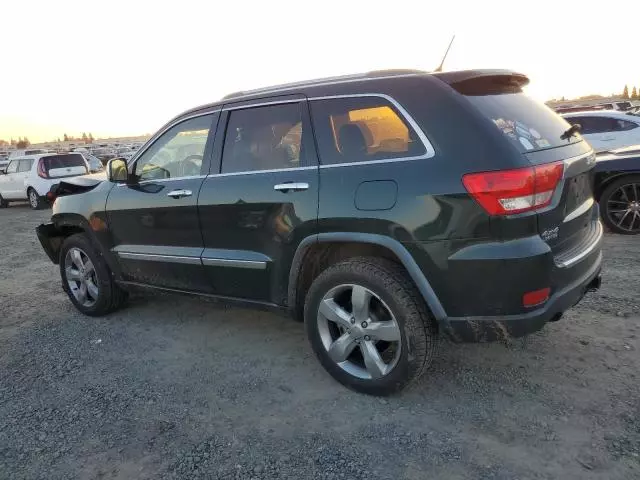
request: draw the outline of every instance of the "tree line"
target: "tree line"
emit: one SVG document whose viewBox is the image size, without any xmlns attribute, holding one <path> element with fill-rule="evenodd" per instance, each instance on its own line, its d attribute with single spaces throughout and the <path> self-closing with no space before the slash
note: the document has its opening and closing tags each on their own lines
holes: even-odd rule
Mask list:
<svg viewBox="0 0 640 480">
<path fill-rule="evenodd" d="M 76 137 L 68 135 L 65 133 L 62 140 L 59 136 L 55 141 L 59 143 L 63 141 L 66 142 L 81 142 L 87 144 L 94 143 L 94 138 L 91 132 L 87 133 L 83 132 L 80 137 Z M 14 147 L 18 149 L 24 149 L 32 144 L 26 136 L 24 137 L 18 137 L 18 139 L 11 138 L 9 141 L 0 139 L 0 147 L 5 146 L 10 146 Z"/>
<path fill-rule="evenodd" d="M 623 90 L 622 97 L 622 98 L 630 100 L 640 100 L 640 91 L 634 85 L 633 87 L 630 95 L 628 85 L 625 85 Z"/>
<path fill-rule="evenodd" d="M 12 138 L 8 141 L 1 139 L 0 140 L 0 146 L 12 146 L 18 149 L 23 149 L 31 145 L 31 143 L 27 137 L 18 137 L 18 139 L 17 140 Z"/>
</svg>

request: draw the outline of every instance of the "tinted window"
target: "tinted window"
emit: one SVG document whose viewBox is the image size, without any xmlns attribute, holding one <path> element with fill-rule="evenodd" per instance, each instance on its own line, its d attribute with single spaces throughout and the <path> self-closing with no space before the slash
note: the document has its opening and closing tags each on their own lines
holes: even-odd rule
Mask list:
<svg viewBox="0 0 640 480">
<path fill-rule="evenodd" d="M 226 131 L 222 163 L 222 173 L 268 170 L 299 167 L 304 165 L 302 146 L 302 137 L 303 133 L 301 104 L 296 103 L 251 108 L 231 111 Z"/>
<path fill-rule="evenodd" d="M 639 126 L 635 123 L 628 121 L 619 119 L 615 119 L 615 131 L 625 131 L 632 130 L 638 127 Z"/>
<path fill-rule="evenodd" d="M 81 154 L 68 154 L 64 155 L 55 155 L 44 157 L 42 159 L 44 163 L 44 166 L 47 172 L 53 169 L 59 169 L 73 167 L 86 167 L 86 164 L 84 158 Z"/>
<path fill-rule="evenodd" d="M 19 162 L 18 160 L 13 160 L 15 161 L 11 161 L 8 166 L 6 172 L 7 174 L 12 173 L 16 173 L 17 171 L 18 166 Z"/>
<path fill-rule="evenodd" d="M 205 146 L 212 123 L 213 115 L 208 115 L 190 119 L 180 123 L 171 128 L 163 134 L 141 155 L 136 163 L 135 172 L 142 180 L 170 178 L 176 178 L 201 174 Z"/>
<path fill-rule="evenodd" d="M 582 116 L 580 117 L 570 117 L 566 119 L 572 124 L 579 124 L 581 127 L 581 134 L 593 134 L 620 131 L 627 129 L 632 129 L 636 127 L 634 123 L 603 116 Z"/>
<path fill-rule="evenodd" d="M 312 115 L 318 144 L 320 159 L 323 164 L 334 164 L 418 156 L 426 153 L 425 147 L 405 120 L 388 101 L 377 97 L 355 97 L 338 99 L 316 100 L 311 102 Z"/>
<path fill-rule="evenodd" d="M 501 132 L 522 152 L 533 151 L 565 145 L 581 141 L 580 135 L 575 135 L 565 140 L 561 139 L 562 134 L 569 128 L 569 123 L 543 104 L 532 99 L 520 91 L 519 93 L 504 93 L 480 95 L 466 95 L 470 102 L 474 104 L 486 117 L 490 119 Z"/>
<path fill-rule="evenodd" d="M 26 172 L 30 170 L 33 162 L 33 160 L 25 159 L 26 160 L 21 160 L 19 161 L 18 172 Z"/>
</svg>

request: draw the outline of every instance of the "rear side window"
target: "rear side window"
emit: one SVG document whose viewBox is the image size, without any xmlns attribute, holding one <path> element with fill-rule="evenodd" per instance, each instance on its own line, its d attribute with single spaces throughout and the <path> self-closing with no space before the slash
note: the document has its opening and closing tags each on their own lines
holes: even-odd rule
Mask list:
<svg viewBox="0 0 640 480">
<path fill-rule="evenodd" d="M 561 137 L 570 126 L 563 118 L 543 104 L 534 100 L 521 91 L 520 87 L 513 87 L 508 85 L 502 86 L 498 84 L 483 84 L 479 82 L 475 84 L 471 83 L 465 88 L 461 86 L 453 86 L 461 93 L 512 142 L 522 153 L 561 146 L 582 141 L 580 135 L 574 135 L 564 141 Z"/>
<path fill-rule="evenodd" d="M 636 123 L 620 119 L 601 116 L 582 116 L 578 117 L 566 117 L 570 124 L 579 124 L 581 127 L 581 134 L 593 134 L 611 132 L 632 130 L 638 127 Z"/>
<path fill-rule="evenodd" d="M 324 165 L 421 156 L 426 153 L 426 148 L 406 120 L 387 100 L 377 97 L 350 97 L 337 99 L 315 100 L 311 102 L 312 115 L 321 161 Z"/>
<path fill-rule="evenodd" d="M 222 162 L 222 173 L 270 170 L 301 167 L 305 165 L 304 152 L 302 148 L 303 142 L 302 104 L 296 103 L 285 104 L 236 110 L 230 112 L 225 138 Z"/>
<path fill-rule="evenodd" d="M 58 169 L 74 167 L 86 167 L 85 160 L 81 154 L 68 154 L 64 155 L 56 155 L 44 157 L 42 158 L 45 168 L 47 172 L 53 169 Z"/>
<path fill-rule="evenodd" d="M 34 160 L 27 159 L 23 160 L 20 160 L 18 168 L 18 172 L 25 172 L 30 171 L 33 161 Z"/>
</svg>

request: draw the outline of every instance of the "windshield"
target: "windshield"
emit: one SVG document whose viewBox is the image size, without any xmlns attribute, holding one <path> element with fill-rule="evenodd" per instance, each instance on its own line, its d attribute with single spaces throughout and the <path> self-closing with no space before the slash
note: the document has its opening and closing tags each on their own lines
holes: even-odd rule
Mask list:
<svg viewBox="0 0 640 480">
<path fill-rule="evenodd" d="M 564 140 L 560 137 L 571 126 L 563 118 L 543 104 L 530 98 L 525 93 L 503 93 L 483 95 L 466 95 L 467 99 L 479 109 L 522 153 L 557 147 L 581 141 L 582 137 L 578 133 Z"/>
</svg>

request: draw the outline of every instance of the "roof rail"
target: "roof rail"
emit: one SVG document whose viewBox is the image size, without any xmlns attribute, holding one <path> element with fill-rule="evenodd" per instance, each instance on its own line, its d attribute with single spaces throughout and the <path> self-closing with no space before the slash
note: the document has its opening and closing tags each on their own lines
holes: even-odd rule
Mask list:
<svg viewBox="0 0 640 480">
<path fill-rule="evenodd" d="M 301 81 L 249 90 L 236 92 L 225 95 L 222 100 L 232 99 L 240 97 L 281 90 L 291 89 L 299 87 L 319 85 L 326 83 L 337 83 L 360 79 L 394 76 L 417 74 L 424 74 L 429 72 L 413 69 L 390 69 L 386 70 L 379 70 L 356 74 L 328 77 L 317 79 Z"/>
</svg>

